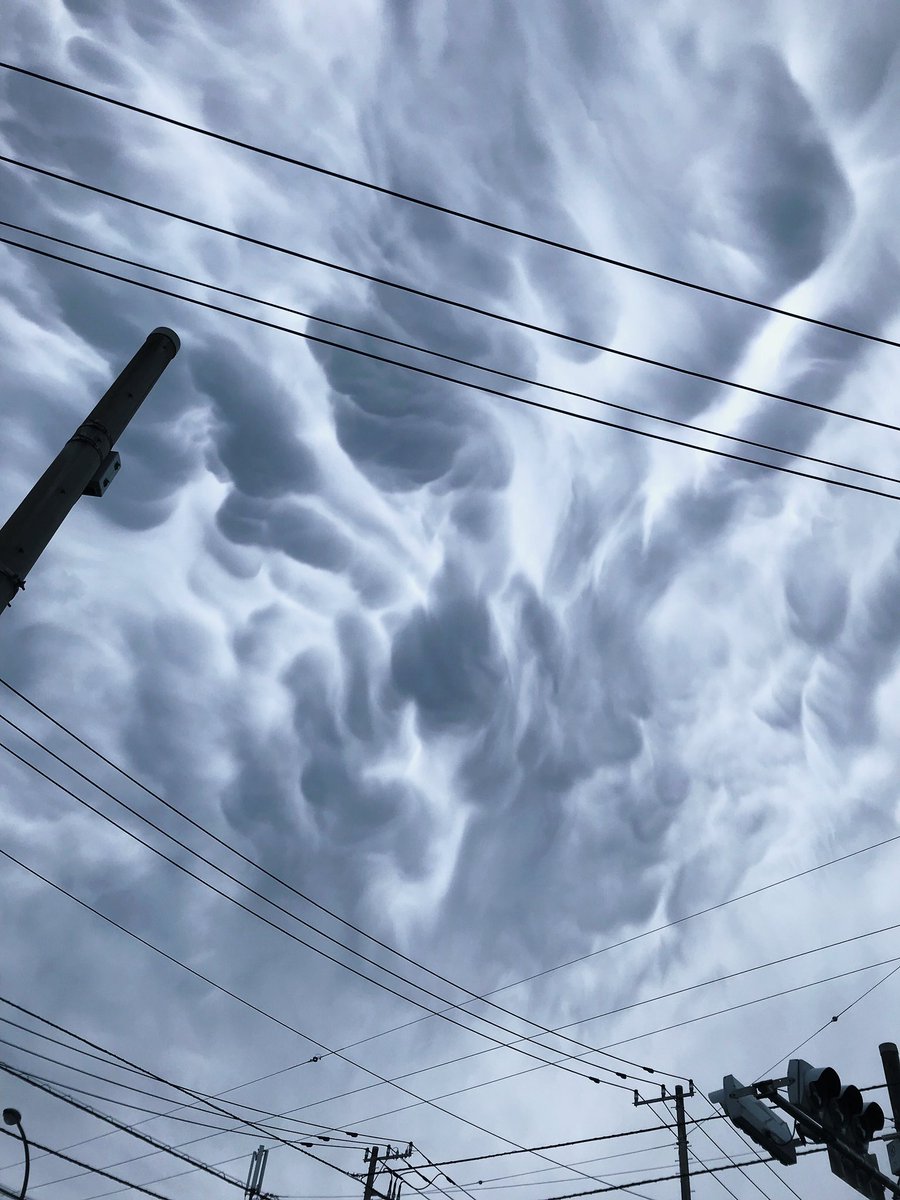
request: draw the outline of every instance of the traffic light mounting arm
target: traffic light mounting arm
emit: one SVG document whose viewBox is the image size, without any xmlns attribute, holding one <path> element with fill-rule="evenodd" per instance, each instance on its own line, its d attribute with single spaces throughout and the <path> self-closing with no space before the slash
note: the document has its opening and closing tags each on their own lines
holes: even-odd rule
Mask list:
<svg viewBox="0 0 900 1200">
<path fill-rule="evenodd" d="M 781 1080 L 768 1080 L 753 1085 L 754 1092 L 761 1099 L 767 1099 L 793 1117 L 799 1128 L 807 1127 L 817 1139 L 833 1147 L 865 1173 L 895 1196 L 900 1197 L 900 1184 L 874 1168 L 866 1158 L 845 1144 L 837 1135 L 779 1094 L 777 1088 L 785 1081 Z"/>
</svg>

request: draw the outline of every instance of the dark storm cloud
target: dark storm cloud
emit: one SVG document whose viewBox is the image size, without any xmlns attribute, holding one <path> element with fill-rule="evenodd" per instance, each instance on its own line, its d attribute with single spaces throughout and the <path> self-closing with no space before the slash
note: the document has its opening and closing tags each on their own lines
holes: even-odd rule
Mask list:
<svg viewBox="0 0 900 1200">
<path fill-rule="evenodd" d="M 816 737 L 823 737 L 837 749 L 859 750 L 874 738 L 878 728 L 876 713 L 879 686 L 887 679 L 896 664 L 900 645 L 900 544 L 895 543 L 851 608 L 842 633 L 816 665 L 805 693 L 806 717 Z"/>
<path fill-rule="evenodd" d="M 299 420 L 299 397 L 293 396 L 255 361 L 229 339 L 215 335 L 191 355 L 190 370 L 196 387 L 211 403 L 216 422 L 214 433 L 215 452 L 226 476 L 238 491 L 249 497 L 265 499 L 308 492 L 316 487 L 319 477 L 315 458 L 297 431 Z"/>
<path fill-rule="evenodd" d="M 324 371 L 331 389 L 336 432 L 341 447 L 368 478 L 387 491 L 408 491 L 432 484 L 451 491 L 470 486 L 500 488 L 507 483 L 511 468 L 509 449 L 487 399 L 467 390 L 314 344 L 311 350 Z M 369 311 L 343 310 L 341 320 L 377 329 L 384 324 Z M 456 354 L 455 329 L 449 317 L 441 346 Z M 370 343 L 376 353 L 384 353 L 383 347 Z M 426 359 L 425 367 L 442 370 Z"/>
<path fill-rule="evenodd" d="M 828 136 L 779 54 L 762 44 L 756 48 L 741 48 L 739 60 L 723 63 L 712 85 L 720 104 L 729 115 L 729 143 L 722 146 L 720 164 L 728 173 L 725 197 L 717 196 L 716 205 L 725 204 L 726 223 L 721 231 L 754 259 L 776 287 L 782 291 L 813 273 L 845 229 L 852 214 L 852 197 Z"/>
<path fill-rule="evenodd" d="M 847 613 L 849 598 L 849 589 L 846 574 L 834 560 L 822 538 L 811 536 L 791 550 L 784 586 L 791 632 L 805 643 L 814 646 L 823 646 L 834 641 L 843 628 Z"/>
<path fill-rule="evenodd" d="M 481 726 L 496 709 L 498 702 L 509 704 L 507 672 L 486 599 L 470 594 L 463 581 L 451 568 L 434 582 L 432 603 L 413 612 L 395 637 L 392 650 L 391 679 L 399 694 L 415 703 L 418 717 L 427 731 L 462 730 Z"/>
</svg>

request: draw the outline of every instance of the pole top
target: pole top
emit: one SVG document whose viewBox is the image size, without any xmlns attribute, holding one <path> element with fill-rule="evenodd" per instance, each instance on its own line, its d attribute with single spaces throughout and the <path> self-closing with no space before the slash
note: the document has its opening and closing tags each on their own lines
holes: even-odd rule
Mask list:
<svg viewBox="0 0 900 1200">
<path fill-rule="evenodd" d="M 174 347 L 173 356 L 177 354 L 181 346 L 181 340 L 175 331 L 168 327 L 159 326 L 152 330 L 149 336 L 151 338 L 158 334 L 163 336 L 169 339 Z"/>
</svg>

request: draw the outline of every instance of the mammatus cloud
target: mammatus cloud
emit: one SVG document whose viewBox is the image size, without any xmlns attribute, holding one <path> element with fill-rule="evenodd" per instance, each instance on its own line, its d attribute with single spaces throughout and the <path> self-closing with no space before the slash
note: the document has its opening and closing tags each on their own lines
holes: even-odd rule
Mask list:
<svg viewBox="0 0 900 1200">
<path fill-rule="evenodd" d="M 149 329 L 162 322 L 180 330 L 184 348 L 122 441 L 125 471 L 100 506 L 81 503 L 2 624 L 4 675 L 265 869 L 444 974 L 485 992 L 893 832 L 896 548 L 891 504 L 547 415 L 331 348 L 276 334 L 3 251 L 4 377 L 12 467 L 0 473 L 0 497 L 10 510 Z M 896 157 L 894 10 L 714 6 L 701 23 L 689 4 L 659 3 L 649 24 L 607 5 L 383 6 L 227 6 L 211 14 L 172 4 L 122 11 L 76 2 L 11 9 L 12 60 L 371 179 L 606 254 L 888 336 L 897 330 L 891 166 Z M 891 350 L 658 283 L 232 151 L 16 76 L 2 77 L 4 152 L 261 237 L 588 339 L 891 422 Z M 166 222 L 5 168 L 7 217 L 378 334 L 801 452 L 897 475 L 892 434 L 617 359 Z M 155 1065 L 218 1089 L 303 1060 L 307 1067 L 266 1083 L 271 1110 L 318 1102 L 367 1080 L 306 1042 L 144 950 L 8 865 L 3 881 L 11 912 L 8 961 L 37 1008 Z M 4 845 L 145 937 L 329 1046 L 358 1040 L 419 1012 L 316 957 L 186 878 L 9 761 L 4 779 Z M 888 922 L 893 864 L 887 849 L 857 871 L 818 876 L 546 976 L 503 1001 L 547 1023 L 563 1023 Z M 636 1055 L 711 1081 L 727 1070 L 756 1071 L 860 994 L 862 978 L 635 1043 Z M 529 1144 L 625 1127 L 617 1092 L 582 1106 L 571 1079 L 544 1071 L 447 1101 L 489 1128 Z M 236 860 L 104 767 L 105 783 L 274 898 L 386 963 L 384 952 Z M 483 1047 L 472 1036 L 433 1021 L 352 1051 L 389 1076 Z M 586 1025 L 589 1041 L 635 1035 L 749 998 L 738 984 Z M 449 1156 L 499 1148 L 449 1117 L 419 1107 L 378 1126 Z M 849 1013 L 821 1051 L 873 1071 L 869 1023 L 889 1018 L 889 983 Z M 418 1078 L 432 1096 L 526 1065 L 511 1050 Z M 760 994 L 870 961 L 863 946 L 769 974 Z M 309 1112 L 346 1121 L 411 1102 L 383 1087 Z M 311 320 L 296 329 L 425 365 L 432 360 Z M 102 768 L 55 731 L 53 744 L 93 774 Z M 288 1166 L 271 1187 L 301 1191 Z"/>
</svg>

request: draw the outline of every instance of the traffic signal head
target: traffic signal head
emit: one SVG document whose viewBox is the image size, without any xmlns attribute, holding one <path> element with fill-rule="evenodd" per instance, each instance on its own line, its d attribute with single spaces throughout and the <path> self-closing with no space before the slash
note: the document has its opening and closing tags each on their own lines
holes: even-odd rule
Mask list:
<svg viewBox="0 0 900 1200">
<path fill-rule="evenodd" d="M 741 1095 L 734 1094 L 744 1091 L 743 1085 L 732 1075 L 724 1076 L 722 1089 L 710 1093 L 709 1099 L 722 1107 L 735 1126 L 744 1132 L 783 1164 L 792 1165 L 796 1163 L 796 1150 L 788 1125 L 762 1101 L 749 1094 Z"/>
<path fill-rule="evenodd" d="M 788 1097 L 791 1102 L 819 1121 L 823 1113 L 841 1094 L 842 1088 L 840 1077 L 832 1067 L 817 1068 L 802 1059 L 792 1059 L 789 1063 L 787 1075 L 789 1080 Z"/>
</svg>

